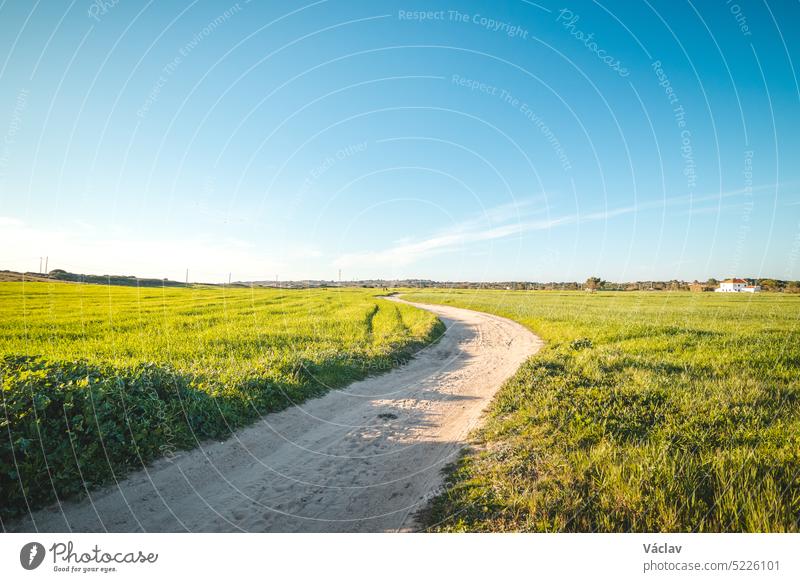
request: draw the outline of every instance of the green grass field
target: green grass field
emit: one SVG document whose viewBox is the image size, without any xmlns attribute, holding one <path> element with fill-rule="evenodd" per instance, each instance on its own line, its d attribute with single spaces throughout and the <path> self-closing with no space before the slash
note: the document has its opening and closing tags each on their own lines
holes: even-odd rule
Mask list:
<svg viewBox="0 0 800 582">
<path fill-rule="evenodd" d="M 108 482 L 152 460 L 192 446 L 205 439 L 221 439 L 266 411 L 275 411 L 367 375 L 390 369 L 411 356 L 415 347 L 435 339 L 442 326 L 430 313 L 374 298 L 375 292 L 355 290 L 290 291 L 234 288 L 138 288 L 52 283 L 1 283 L 0 288 L 0 378 L 4 405 L 0 425 L 0 517 L 12 516 Z"/>
<path fill-rule="evenodd" d="M 432 530 L 446 531 L 800 531 L 800 296 L 773 294 L 737 296 L 715 294 L 458 291 L 406 291 L 407 299 L 449 304 L 503 315 L 526 325 L 548 342 L 499 392 L 470 449 L 449 474 L 447 491 L 435 499 L 424 516 Z M 383 301 L 367 290 L 288 291 L 261 289 L 110 287 L 61 283 L 1 283 L 0 288 L 0 379 L 4 404 L 0 424 L 0 517 L 7 518 L 110 482 L 148 462 L 209 439 L 221 439 L 259 416 L 396 365 L 441 332 L 441 325 L 427 312 Z"/>
<path fill-rule="evenodd" d="M 449 475 L 447 491 L 435 499 L 424 519 L 436 531 L 528 531 L 635 532 L 726 531 L 771 532 L 800 531 L 800 297 L 782 294 L 738 295 L 671 293 L 612 293 L 443 291 L 406 293 L 407 299 L 459 306 L 499 314 L 523 323 L 548 342 L 497 394 L 485 425 L 474 437 L 473 445 Z"/>
</svg>

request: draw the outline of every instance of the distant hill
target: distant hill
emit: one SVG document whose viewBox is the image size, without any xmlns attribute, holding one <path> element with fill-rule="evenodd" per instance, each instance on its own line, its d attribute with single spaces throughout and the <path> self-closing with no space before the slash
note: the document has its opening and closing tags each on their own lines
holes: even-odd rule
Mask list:
<svg viewBox="0 0 800 582">
<path fill-rule="evenodd" d="M 23 273 L 5 270 L 0 270 L 0 282 L 9 282 L 30 281 L 48 281 L 47 275 L 35 273 Z"/>
<path fill-rule="evenodd" d="M 72 273 L 59 269 L 55 269 L 46 274 L 29 272 L 23 273 L 5 270 L 0 271 L 0 282 L 17 282 L 21 281 L 34 282 L 51 282 L 56 281 L 63 282 L 97 284 L 125 286 L 156 287 L 186 287 L 186 283 L 165 279 L 139 278 L 134 276 L 118 275 L 91 275 Z"/>
</svg>

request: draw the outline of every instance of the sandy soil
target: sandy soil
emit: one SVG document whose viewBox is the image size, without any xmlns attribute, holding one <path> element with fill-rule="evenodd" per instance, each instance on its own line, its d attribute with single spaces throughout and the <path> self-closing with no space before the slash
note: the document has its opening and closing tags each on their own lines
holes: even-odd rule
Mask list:
<svg viewBox="0 0 800 582">
<path fill-rule="evenodd" d="M 37 512 L 11 529 L 18 531 L 57 531 L 170 532 L 174 531 L 343 532 L 407 531 L 416 529 L 415 514 L 442 484 L 442 467 L 454 459 L 494 393 L 527 357 L 539 350 L 542 341 L 517 323 L 495 316 L 452 307 L 418 305 L 437 314 L 448 328 L 441 340 L 420 351 L 409 363 L 380 376 L 372 377 L 287 410 L 266 416 L 222 443 L 213 442 L 155 464 L 79 502 L 64 503 Z"/>
</svg>

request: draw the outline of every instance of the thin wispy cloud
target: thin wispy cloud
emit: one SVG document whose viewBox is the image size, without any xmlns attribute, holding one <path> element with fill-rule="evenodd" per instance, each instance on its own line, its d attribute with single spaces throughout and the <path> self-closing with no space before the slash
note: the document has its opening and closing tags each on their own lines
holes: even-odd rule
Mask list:
<svg viewBox="0 0 800 582">
<path fill-rule="evenodd" d="M 341 268 L 362 267 L 373 267 L 389 264 L 396 266 L 410 265 L 419 260 L 455 250 L 472 243 L 507 238 L 537 228 L 546 228 L 550 221 L 546 220 L 529 220 L 533 216 L 544 213 L 543 197 L 534 197 L 489 208 L 430 237 L 415 241 L 404 240 L 387 249 L 343 254 L 334 261 L 334 266 Z"/>
<path fill-rule="evenodd" d="M 389 248 L 375 251 L 367 251 L 343 254 L 334 261 L 334 265 L 341 268 L 371 268 L 389 265 L 396 267 L 406 266 L 429 257 L 461 250 L 469 244 L 499 240 L 564 226 L 604 221 L 618 217 L 635 213 L 672 207 L 689 206 L 688 212 L 693 213 L 694 205 L 769 190 L 776 185 L 764 185 L 747 190 L 743 189 L 700 196 L 678 196 L 588 213 L 576 213 L 553 217 L 531 219 L 533 215 L 544 214 L 543 198 L 534 198 L 490 208 L 481 213 L 430 237 L 415 241 L 403 241 Z M 708 212 L 710 207 L 704 206 L 697 212 Z M 731 206 L 718 206 L 720 210 Z"/>
</svg>

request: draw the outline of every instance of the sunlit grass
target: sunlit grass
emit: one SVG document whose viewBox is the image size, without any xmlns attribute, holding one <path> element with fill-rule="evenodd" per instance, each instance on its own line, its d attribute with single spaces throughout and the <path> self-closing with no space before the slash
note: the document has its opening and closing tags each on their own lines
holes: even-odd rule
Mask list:
<svg viewBox="0 0 800 582">
<path fill-rule="evenodd" d="M 293 290 L 230 288 L 139 288 L 53 283 L 1 283 L 0 288 L 0 378 L 3 412 L 0 416 L 0 515 L 11 515 L 100 485 L 153 459 L 190 447 L 207 438 L 221 439 L 265 412 L 276 411 L 373 373 L 390 369 L 411 356 L 414 348 L 435 338 L 442 325 L 428 312 L 376 298 L 370 290 Z"/>
<path fill-rule="evenodd" d="M 526 531 L 798 531 L 800 525 L 800 297 L 780 294 L 741 296 L 677 293 L 598 293 L 455 291 L 406 293 L 410 300 L 454 305 L 495 313 L 522 322 L 548 342 L 497 394 L 484 429 L 475 435 L 475 444 L 450 474 L 448 491 L 437 498 L 425 519 L 437 530 Z"/>
</svg>

